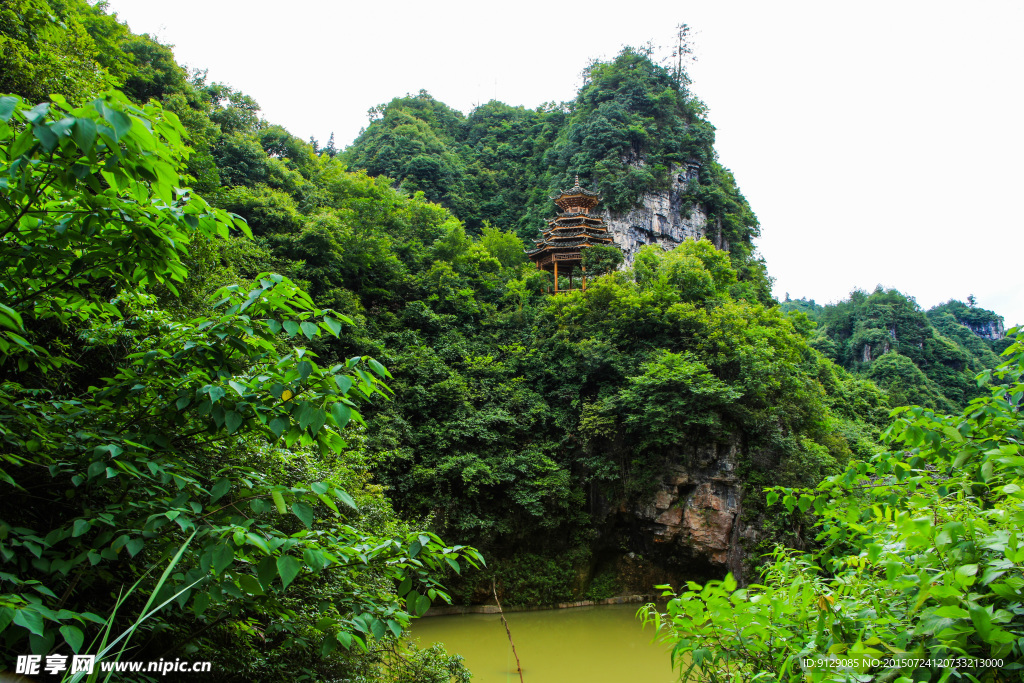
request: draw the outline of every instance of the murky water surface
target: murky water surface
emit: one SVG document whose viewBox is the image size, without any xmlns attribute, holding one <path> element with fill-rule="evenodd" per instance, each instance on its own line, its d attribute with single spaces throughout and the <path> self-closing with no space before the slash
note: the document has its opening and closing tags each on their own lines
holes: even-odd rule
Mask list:
<svg viewBox="0 0 1024 683">
<path fill-rule="evenodd" d="M 639 606 L 626 604 L 526 612 L 507 613 L 506 617 L 522 664 L 525 683 L 670 683 L 676 679 L 672 672 L 667 646 L 652 642 L 653 628 L 643 629 L 634 614 Z M 448 652 L 461 654 L 472 672 L 474 683 L 511 683 L 519 680 L 513 655 L 499 616 L 495 614 L 470 614 L 427 618 L 414 621 L 411 635 L 425 647 L 435 642 L 443 642 Z"/>
</svg>

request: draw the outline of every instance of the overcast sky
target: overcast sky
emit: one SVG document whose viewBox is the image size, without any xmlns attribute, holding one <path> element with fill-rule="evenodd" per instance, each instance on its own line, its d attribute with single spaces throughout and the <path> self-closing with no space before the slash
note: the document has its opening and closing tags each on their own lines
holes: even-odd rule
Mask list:
<svg viewBox="0 0 1024 683">
<path fill-rule="evenodd" d="M 1024 322 L 1024 291 L 1019 273 L 1024 246 L 1024 210 L 1018 205 L 1024 178 L 1024 88 L 1024 3 L 1019 0 L 806 2 L 731 2 L 727 0 L 605 3 L 520 1 L 516 3 L 368 1 L 110 0 L 110 8 L 136 32 L 147 32 L 174 46 L 179 63 L 209 70 L 209 80 L 225 82 L 257 99 L 266 118 L 305 139 L 315 135 L 323 145 L 333 131 L 339 148 L 348 145 L 366 124 L 368 108 L 421 88 L 463 113 L 491 99 L 529 107 L 573 98 L 588 60 L 613 57 L 623 45 L 670 45 L 676 23 L 689 23 L 698 60 L 690 66 L 694 93 L 708 105 L 721 163 L 731 169 L 762 224 L 759 247 L 776 282 L 775 295 L 812 298 L 820 303 L 841 300 L 854 288 L 894 287 L 914 297 L 923 308 L 974 293 L 979 305 L 1004 315 L 1007 325 Z"/>
</svg>

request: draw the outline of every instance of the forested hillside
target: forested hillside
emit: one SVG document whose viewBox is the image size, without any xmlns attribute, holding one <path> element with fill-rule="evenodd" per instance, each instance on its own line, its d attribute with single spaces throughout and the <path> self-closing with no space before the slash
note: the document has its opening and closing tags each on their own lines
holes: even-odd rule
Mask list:
<svg viewBox="0 0 1024 683">
<path fill-rule="evenodd" d="M 505 603 L 531 605 L 650 589 L 653 583 L 734 576 L 746 582 L 777 542 L 809 551 L 834 542 L 809 535 L 827 502 L 801 493 L 875 458 L 893 468 L 879 437 L 894 406 L 909 398 L 942 411 L 992 393 L 969 383 L 972 371 L 992 367 L 1000 344 L 979 340 L 954 321 L 994 322 L 954 303 L 926 315 L 898 293 L 877 292 L 831 310 L 805 305 L 807 316 L 788 314 L 772 300 L 765 266 L 752 249 L 758 221 L 713 149 L 713 129 L 683 74 L 666 70 L 637 49 L 591 65 L 576 100 L 529 110 L 491 102 L 464 116 L 421 92 L 373 109 L 376 119 L 348 150 L 303 141 L 261 116 L 253 98 L 177 66 L 171 50 L 82 0 L 16 0 L 0 8 L 0 122 L 0 645 L 5 666 L 21 653 L 128 652 L 127 659 L 209 659 L 223 680 L 451 681 L 468 677 L 461 663 L 437 649 L 397 654 L 408 622 L 438 602 L 483 600 L 494 584 Z M 524 243 L 554 210 L 549 196 L 577 173 L 618 210 L 665 186 L 691 161 L 698 174 L 684 191 L 723 239 L 639 249 L 629 267 L 592 279 L 586 291 L 549 296 L 550 275 L 526 262 Z M 787 515 L 768 509 L 773 487 L 785 487 Z M 873 366 L 856 365 L 870 344 Z"/>
<path fill-rule="evenodd" d="M 941 412 L 958 412 L 972 399 L 985 395 L 985 390 L 974 381 L 978 373 L 994 368 L 1001 362 L 999 355 L 1012 341 L 1004 336 L 1002 318 L 992 311 L 953 300 L 924 312 L 912 298 L 895 290 L 884 290 L 880 287 L 871 293 L 856 290 L 848 300 L 824 306 L 805 300 L 786 300 L 781 305 L 782 311 L 804 314 L 818 326 L 810 340 L 812 346 L 845 369 L 870 379 L 888 392 L 894 405 L 918 404 Z"/>
<path fill-rule="evenodd" d="M 654 63 L 648 53 L 626 48 L 614 61 L 591 63 L 584 73 L 585 83 L 574 101 L 549 104 L 532 111 L 491 100 L 466 116 L 433 99 L 427 92 L 399 98 L 371 109 L 372 123 L 341 156 L 351 168 L 393 178 L 403 190 L 423 192 L 426 198 L 449 208 L 464 223 L 469 234 L 477 234 L 486 223 L 514 232 L 524 239 L 532 238 L 551 212 L 551 195 L 572 184 L 573 176 L 602 193 L 603 207 L 617 213 L 631 208 L 644 193 L 667 190 L 672 175 L 686 174 L 687 168 L 698 169 L 683 201 L 691 208 L 699 203 L 728 243 L 735 267 L 759 269 L 751 241 L 760 233 L 756 217 L 738 189 L 733 174 L 719 163 L 714 148 L 714 127 L 705 119 L 705 107 L 690 91 L 685 71 L 674 73 Z"/>
</svg>

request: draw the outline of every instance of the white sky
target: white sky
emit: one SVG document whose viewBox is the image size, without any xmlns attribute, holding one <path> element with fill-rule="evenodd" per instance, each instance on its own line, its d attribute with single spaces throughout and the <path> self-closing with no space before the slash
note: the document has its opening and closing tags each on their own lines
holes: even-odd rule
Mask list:
<svg viewBox="0 0 1024 683">
<path fill-rule="evenodd" d="M 709 106 L 721 162 L 732 170 L 763 226 L 759 246 L 776 281 L 775 295 L 813 298 L 820 303 L 841 300 L 854 288 L 896 287 L 926 307 L 974 293 L 979 305 L 1004 315 L 1007 325 L 1024 322 L 1024 289 L 1015 276 L 1024 250 L 1024 213 L 1017 203 L 1024 180 L 1023 88 L 1024 4 L 1018 0 L 862 0 L 858 2 L 685 0 L 677 1 L 503 3 L 318 0 L 234 0 L 110 0 L 110 8 L 136 32 L 148 32 L 174 47 L 179 62 L 209 70 L 209 80 L 225 82 L 257 99 L 267 119 L 306 139 L 314 135 L 324 145 L 333 130 L 339 149 L 350 143 L 366 123 L 368 108 L 421 88 L 463 113 L 491 99 L 529 107 L 573 98 L 588 59 L 613 57 L 623 45 L 670 45 L 676 23 L 687 22 L 693 30 L 698 61 L 690 66 L 694 92 Z"/>
</svg>

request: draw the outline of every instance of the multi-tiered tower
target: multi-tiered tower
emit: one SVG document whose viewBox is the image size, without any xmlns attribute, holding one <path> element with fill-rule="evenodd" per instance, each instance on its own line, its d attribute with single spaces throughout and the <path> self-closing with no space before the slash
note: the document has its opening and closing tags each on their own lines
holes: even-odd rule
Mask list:
<svg viewBox="0 0 1024 683">
<path fill-rule="evenodd" d="M 536 248 L 527 252 L 530 259 L 541 269 L 553 271 L 555 283 L 554 292 L 573 290 L 573 274 L 578 267 L 582 275 L 582 289 L 586 290 L 586 272 L 582 262 L 582 250 L 590 246 L 611 244 L 613 240 L 606 228 L 601 217 L 590 213 L 600 200 L 599 193 L 581 188 L 577 174 L 574 186 L 568 190 L 561 190 L 559 195 L 551 197 L 561 210 L 553 219 L 549 220 L 541 240 L 536 242 Z M 559 275 L 569 278 L 569 289 L 559 289 Z"/>
</svg>

